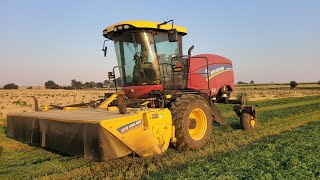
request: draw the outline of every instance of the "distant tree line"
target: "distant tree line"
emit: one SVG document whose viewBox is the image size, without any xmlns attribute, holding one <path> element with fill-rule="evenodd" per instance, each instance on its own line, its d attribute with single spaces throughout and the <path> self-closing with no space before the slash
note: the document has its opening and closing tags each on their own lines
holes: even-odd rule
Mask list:
<svg viewBox="0 0 320 180">
<path fill-rule="evenodd" d="M 295 81 L 290 81 L 290 83 L 289 84 L 292 89 L 293 89 L 298 86 L 298 83 Z M 245 82 L 241 81 L 238 81 L 238 83 L 239 85 L 244 84 L 250 84 Z M 255 84 L 253 80 L 251 80 L 250 83 L 251 84 Z M 318 81 L 319 86 L 320 85 L 320 81 Z M 273 84 L 273 83 L 274 82 L 270 83 Z"/>
<path fill-rule="evenodd" d="M 112 81 L 106 80 L 103 82 L 96 82 L 92 81 L 83 83 L 74 79 L 72 80 L 71 81 L 71 86 L 61 86 L 54 82 L 55 81 L 50 80 L 46 82 L 45 83 L 45 88 L 48 89 L 86 89 L 105 88 L 114 88 L 115 86 L 114 82 Z M 18 89 L 20 87 L 19 86 L 13 83 L 10 83 L 5 85 L 4 84 L 3 88 L 0 87 L 0 89 Z M 291 88 L 295 88 L 299 84 L 295 81 L 291 81 L 289 84 Z M 122 86 L 122 83 L 120 78 L 119 76 L 116 80 L 117 86 L 120 87 Z M 245 82 L 241 81 L 238 81 L 238 84 L 250 84 Z M 255 84 L 253 80 L 251 80 L 250 83 L 251 84 Z M 26 89 L 32 89 L 32 86 L 30 86 Z M 320 81 L 316 82 L 320 85 Z"/>
<path fill-rule="evenodd" d="M 45 82 L 45 88 L 48 89 L 59 89 L 62 87 L 60 86 L 53 81 L 52 80 L 48 80 L 50 81 Z"/>
<path fill-rule="evenodd" d="M 113 88 L 115 87 L 114 82 L 108 81 L 110 80 L 106 80 L 103 82 L 96 82 L 92 81 L 83 83 L 80 81 L 76 81 L 78 80 L 75 79 L 71 80 L 71 85 L 69 86 L 61 86 L 54 82 L 55 81 L 50 80 L 45 83 L 45 88 L 48 89 L 87 89 L 104 88 Z M 117 83 L 117 86 L 121 86 L 121 79 L 119 78 L 116 79 Z"/>
<path fill-rule="evenodd" d="M 242 81 L 239 81 L 238 84 L 250 84 L 248 83 Z M 255 84 L 253 80 L 251 80 L 250 83 L 251 84 Z"/>
<path fill-rule="evenodd" d="M 106 80 L 103 82 L 96 82 L 92 81 L 83 83 L 74 79 L 72 80 L 71 81 L 71 85 L 69 86 L 61 86 L 53 81 L 54 80 L 50 80 L 44 83 L 46 89 L 86 89 L 105 88 L 114 88 L 115 86 L 114 82 L 112 81 Z M 0 89 L 17 89 L 19 88 L 19 86 L 13 83 L 10 83 L 3 86 L 3 88 L 1 86 Z M 116 80 L 117 86 L 122 86 L 121 80 L 119 76 Z M 30 86 L 26 88 L 29 89 L 33 89 L 32 86 Z"/>
<path fill-rule="evenodd" d="M 18 89 L 19 87 L 19 86 L 13 83 L 9 83 L 9 84 L 4 85 L 3 89 Z"/>
</svg>

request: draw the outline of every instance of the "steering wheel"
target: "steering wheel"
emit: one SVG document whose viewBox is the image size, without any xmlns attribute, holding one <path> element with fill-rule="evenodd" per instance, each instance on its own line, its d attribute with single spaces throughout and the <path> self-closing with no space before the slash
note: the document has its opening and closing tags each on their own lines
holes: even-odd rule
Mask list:
<svg viewBox="0 0 320 180">
<path fill-rule="evenodd" d="M 140 60 L 138 59 L 139 57 L 141 61 L 144 62 L 148 60 L 148 57 L 144 54 L 140 52 L 136 52 L 134 55 L 134 59 L 136 60 Z"/>
</svg>

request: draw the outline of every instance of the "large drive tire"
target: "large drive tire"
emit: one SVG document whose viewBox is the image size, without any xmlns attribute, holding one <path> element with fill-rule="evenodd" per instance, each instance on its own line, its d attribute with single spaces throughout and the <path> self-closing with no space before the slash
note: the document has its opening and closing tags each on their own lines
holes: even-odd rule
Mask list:
<svg viewBox="0 0 320 180">
<path fill-rule="evenodd" d="M 177 140 L 176 145 L 179 151 L 184 151 L 196 149 L 200 149 L 208 143 L 211 134 L 212 128 L 212 117 L 209 105 L 207 101 L 203 97 L 196 95 L 187 94 L 182 96 L 171 103 L 171 109 L 173 121 L 175 128 L 175 135 Z"/>
<path fill-rule="evenodd" d="M 243 111 L 240 116 L 240 122 L 242 129 L 248 131 L 256 129 L 257 125 L 257 120 L 256 115 L 252 115 L 248 113 Z"/>
</svg>

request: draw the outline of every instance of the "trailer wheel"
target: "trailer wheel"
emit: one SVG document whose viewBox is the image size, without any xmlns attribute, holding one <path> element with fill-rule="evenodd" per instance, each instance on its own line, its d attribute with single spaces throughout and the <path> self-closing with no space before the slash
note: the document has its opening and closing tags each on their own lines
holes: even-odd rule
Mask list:
<svg viewBox="0 0 320 180">
<path fill-rule="evenodd" d="M 257 126 L 257 119 L 255 114 L 253 115 L 252 115 L 248 113 L 243 111 L 240 116 L 240 122 L 242 129 L 247 131 L 254 130 Z"/>
<path fill-rule="evenodd" d="M 210 108 L 208 103 L 203 97 L 196 95 L 192 95 L 188 94 L 182 96 L 171 103 L 171 110 L 172 114 L 173 122 L 175 126 L 175 135 L 177 140 L 176 145 L 179 151 L 183 151 L 196 149 L 200 149 L 208 143 L 211 134 L 212 128 L 212 117 L 210 112 Z"/>
</svg>

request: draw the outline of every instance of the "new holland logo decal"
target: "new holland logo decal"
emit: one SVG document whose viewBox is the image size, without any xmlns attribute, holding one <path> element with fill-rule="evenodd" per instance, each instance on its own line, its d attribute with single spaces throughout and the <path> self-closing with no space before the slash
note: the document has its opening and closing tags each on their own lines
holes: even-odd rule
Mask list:
<svg viewBox="0 0 320 180">
<path fill-rule="evenodd" d="M 231 71 L 232 71 L 232 65 L 228 64 L 217 64 L 219 65 L 214 65 L 208 66 L 209 74 L 208 72 L 209 76 L 208 78 L 207 75 L 207 67 L 205 67 L 199 70 L 199 74 L 200 72 L 206 79 L 206 80 L 210 79 L 209 80 L 214 77 L 224 72 Z"/>
<path fill-rule="evenodd" d="M 138 127 L 142 124 L 142 120 L 138 120 L 136 121 L 135 121 L 131 123 L 125 125 L 118 128 L 117 129 L 118 132 L 122 134 L 123 134 L 133 129 Z"/>
</svg>

